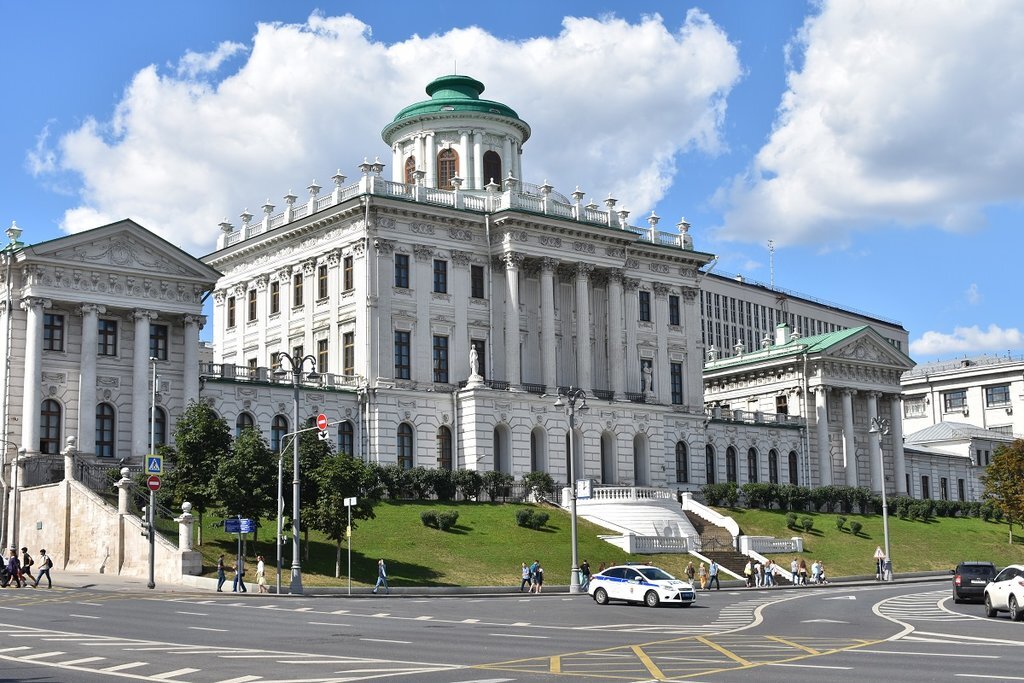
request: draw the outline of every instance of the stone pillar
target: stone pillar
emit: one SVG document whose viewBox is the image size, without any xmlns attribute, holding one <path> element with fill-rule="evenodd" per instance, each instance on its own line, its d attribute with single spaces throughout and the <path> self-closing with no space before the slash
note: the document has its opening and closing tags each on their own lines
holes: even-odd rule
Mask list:
<svg viewBox="0 0 1024 683">
<path fill-rule="evenodd" d="M 205 317 L 200 315 L 185 315 L 184 320 L 184 394 L 183 398 L 186 406 L 191 402 L 197 402 L 199 398 L 199 332 L 205 324 Z M 267 326 L 264 321 L 263 327 Z"/>
<path fill-rule="evenodd" d="M 557 343 L 555 332 L 554 307 L 554 276 L 558 263 L 557 259 L 544 257 L 541 261 L 540 286 L 541 318 L 541 333 L 540 346 L 542 358 L 542 381 L 545 385 L 545 391 L 550 394 L 555 393 L 557 389 L 556 361 Z"/>
<path fill-rule="evenodd" d="M 896 495 L 908 495 L 906 483 L 906 466 L 902 428 L 902 396 L 898 394 L 893 394 L 891 401 L 890 426 L 890 434 L 892 439 L 895 486 Z"/>
<path fill-rule="evenodd" d="M 189 501 L 182 502 L 182 515 L 173 519 L 179 526 L 179 532 L 178 549 L 181 551 L 192 551 L 192 545 L 194 517 L 191 513 L 192 505 Z"/>
<path fill-rule="evenodd" d="M 701 315 L 699 306 L 700 290 L 695 287 L 684 286 L 681 291 L 683 308 L 682 313 L 683 330 L 687 341 L 685 345 L 686 350 L 686 360 L 684 368 L 683 385 L 686 405 L 692 410 L 695 406 L 703 406 L 703 365 L 704 353 L 699 349 L 701 324 Z"/>
<path fill-rule="evenodd" d="M 426 172 L 425 180 L 427 187 L 438 187 L 436 175 L 436 154 L 434 132 L 427 132 L 425 136 L 424 151 L 424 169 Z"/>
<path fill-rule="evenodd" d="M 884 470 L 880 462 L 881 453 L 880 434 L 869 434 L 868 444 L 869 456 L 870 484 L 872 491 L 881 492 L 884 485 Z M 881 395 L 877 392 L 867 392 L 867 414 L 869 426 L 873 424 L 878 415 L 878 406 L 877 399 Z"/>
<path fill-rule="evenodd" d="M 507 174 L 517 177 L 514 172 L 515 164 L 512 153 L 512 139 L 506 136 L 503 140 L 502 152 L 503 164 L 503 169 L 506 169 Z M 496 179 L 496 182 L 501 183 L 503 179 Z"/>
<path fill-rule="evenodd" d="M 95 304 L 83 304 L 80 309 L 82 316 L 82 342 L 80 359 L 78 432 L 84 447 L 90 453 L 95 447 L 95 420 L 97 400 L 97 385 L 98 315 L 105 312 L 105 307 Z"/>
<path fill-rule="evenodd" d="M 129 495 L 133 482 L 130 476 L 130 470 L 126 466 L 120 469 L 121 478 L 114 485 L 118 490 L 118 513 L 122 515 L 128 514 Z"/>
<path fill-rule="evenodd" d="M 476 168 L 472 166 L 472 152 L 469 141 L 470 131 L 463 129 L 458 131 L 460 137 L 459 140 L 459 166 L 456 175 L 462 177 L 467 180 L 468 189 L 473 187 L 473 178 L 478 172 Z"/>
<path fill-rule="evenodd" d="M 843 389 L 841 393 L 842 407 L 843 455 L 845 471 L 845 481 L 847 486 L 854 487 L 858 486 L 858 478 L 856 456 L 856 446 L 853 421 L 853 414 L 852 399 L 857 391 L 850 389 Z"/>
<path fill-rule="evenodd" d="M 429 386 L 433 384 L 432 336 L 429 315 L 422 315 L 413 325 L 411 340 L 411 379 Z M 413 245 L 414 258 L 412 265 L 414 269 L 410 283 L 413 287 L 417 311 L 429 312 L 433 294 L 433 261 L 435 253 L 433 248 L 425 245 Z M 449 356 L 449 374 L 451 379 L 453 367 Z"/>
<path fill-rule="evenodd" d="M 140 458 L 149 452 L 150 371 L 149 373 L 150 331 L 151 320 L 156 317 L 155 312 L 137 309 L 133 313 L 134 327 L 132 390 L 132 426 L 131 453 L 117 455 Z"/>
<path fill-rule="evenodd" d="M 579 263 L 576 267 L 575 291 L 576 315 L 576 342 L 577 376 L 578 386 L 590 395 L 592 391 L 592 343 L 590 331 L 590 301 L 589 290 L 590 284 L 589 277 L 594 268 L 593 264 L 585 263 Z"/>
<path fill-rule="evenodd" d="M 32 297 L 22 300 L 21 307 L 27 312 L 25 343 L 25 369 L 22 411 L 22 428 L 21 442 L 28 455 L 38 453 L 40 438 L 41 383 L 42 365 L 42 345 L 44 309 L 50 308 L 52 304 L 51 300 Z"/>
<path fill-rule="evenodd" d="M 816 433 L 818 448 L 818 457 L 820 485 L 828 486 L 833 484 L 833 468 L 829 438 L 827 402 L 827 388 L 823 386 L 812 387 L 815 399 Z"/>
<path fill-rule="evenodd" d="M 483 177 L 483 171 L 482 158 L 483 154 L 482 145 L 483 133 L 479 130 L 472 131 L 472 151 L 473 173 L 470 179 L 470 188 L 478 190 L 482 190 L 489 179 Z M 502 178 L 494 178 L 495 182 L 500 182 Z"/>
<path fill-rule="evenodd" d="M 624 320 L 626 341 L 624 358 L 625 384 L 624 391 L 635 393 L 640 392 L 640 376 L 637 337 L 637 333 L 639 317 L 638 306 L 638 292 L 640 281 L 636 279 L 625 278 L 623 282 L 624 290 Z"/>
<path fill-rule="evenodd" d="M 655 297 L 654 306 L 654 321 L 657 343 L 654 386 L 658 402 L 665 405 L 671 404 L 671 391 L 670 370 L 668 351 L 668 295 L 671 289 L 668 285 L 655 282 L 653 288 Z"/>
<path fill-rule="evenodd" d="M 502 257 L 506 266 L 505 346 L 506 377 L 511 389 L 521 384 L 520 353 L 520 321 L 519 298 L 519 269 L 524 259 L 523 253 L 507 252 Z"/>
<path fill-rule="evenodd" d="M 625 366 L 623 352 L 623 273 L 621 269 L 614 269 L 609 272 L 608 289 L 608 336 L 609 342 L 608 357 L 611 387 L 615 400 L 623 400 L 625 388 Z"/>
</svg>

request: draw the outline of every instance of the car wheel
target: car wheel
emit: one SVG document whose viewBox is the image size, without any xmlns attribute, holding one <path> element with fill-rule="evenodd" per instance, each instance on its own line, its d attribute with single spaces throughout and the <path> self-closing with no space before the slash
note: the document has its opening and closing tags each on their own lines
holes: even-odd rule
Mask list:
<svg viewBox="0 0 1024 683">
<path fill-rule="evenodd" d="M 656 592 L 652 590 L 647 592 L 644 599 L 645 604 L 649 607 L 657 607 L 659 603 L 659 598 Z"/>
<path fill-rule="evenodd" d="M 986 594 L 984 603 L 985 609 L 985 613 L 987 617 L 992 618 L 997 616 L 997 610 L 992 607 L 990 595 Z"/>
<path fill-rule="evenodd" d="M 1008 604 L 1009 610 L 1009 614 L 1011 621 L 1019 621 L 1024 620 L 1024 612 L 1018 604 L 1017 600 L 1014 596 L 1010 596 Z"/>
<path fill-rule="evenodd" d="M 953 595 L 953 600 L 954 604 L 960 604 L 962 601 L 955 592 Z"/>
<path fill-rule="evenodd" d="M 593 597 L 596 603 L 600 605 L 606 605 L 609 601 L 608 594 L 603 588 L 599 588 L 595 590 Z"/>
</svg>

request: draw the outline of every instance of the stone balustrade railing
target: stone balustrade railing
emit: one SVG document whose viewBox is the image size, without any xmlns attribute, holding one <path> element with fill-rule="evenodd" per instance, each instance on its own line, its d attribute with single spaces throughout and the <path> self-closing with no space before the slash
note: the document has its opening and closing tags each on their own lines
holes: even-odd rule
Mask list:
<svg viewBox="0 0 1024 683">
<path fill-rule="evenodd" d="M 627 540 L 626 552 L 634 554 L 688 553 L 690 549 L 690 538 L 683 536 L 644 536 L 633 534 L 626 534 L 623 538 Z"/>
<path fill-rule="evenodd" d="M 739 537 L 739 548 L 741 553 L 748 555 L 752 552 L 760 554 L 799 553 L 803 552 L 803 537 L 793 537 L 789 539 L 782 539 L 764 536 L 750 536 L 744 535 Z"/>
<path fill-rule="evenodd" d="M 647 500 L 675 500 L 676 494 L 674 490 L 657 488 L 655 487 L 601 486 L 593 488 L 591 496 L 585 499 L 579 497 L 577 502 L 584 501 L 588 505 L 605 503 L 612 504 L 626 501 Z M 564 509 L 570 505 L 571 488 L 563 487 L 561 498 L 561 504 Z"/>
</svg>

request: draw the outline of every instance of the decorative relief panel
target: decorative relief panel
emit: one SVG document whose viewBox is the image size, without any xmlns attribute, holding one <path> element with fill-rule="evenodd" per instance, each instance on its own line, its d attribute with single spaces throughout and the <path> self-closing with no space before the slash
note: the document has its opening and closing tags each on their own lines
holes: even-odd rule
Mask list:
<svg viewBox="0 0 1024 683">
<path fill-rule="evenodd" d="M 448 227 L 448 233 L 450 238 L 462 241 L 473 241 L 473 235 L 471 231 L 465 229 L 453 227 Z"/>
<path fill-rule="evenodd" d="M 613 258 L 625 258 L 626 253 L 624 248 L 614 247 L 607 247 L 605 250 L 606 255 Z"/>
<path fill-rule="evenodd" d="M 427 223 L 419 222 L 414 222 L 410 224 L 411 232 L 417 234 L 434 235 L 435 231 L 434 226 Z"/>
<path fill-rule="evenodd" d="M 396 229 L 396 222 L 395 218 L 391 217 L 377 217 L 375 223 L 377 228 L 392 230 Z"/>
<path fill-rule="evenodd" d="M 639 269 L 640 263 L 638 259 L 632 258 L 628 258 L 625 263 L 625 267 L 631 269 Z"/>
<path fill-rule="evenodd" d="M 539 243 L 543 246 L 551 247 L 556 248 L 561 248 L 562 244 L 561 238 L 543 235 L 538 238 Z"/>
<path fill-rule="evenodd" d="M 668 274 L 670 271 L 668 264 L 655 263 L 651 263 L 648 265 L 649 271 L 662 274 Z"/>
<path fill-rule="evenodd" d="M 583 253 L 594 254 L 596 249 L 592 243 L 586 242 L 577 241 L 573 243 L 573 250 L 579 253 Z"/>
</svg>

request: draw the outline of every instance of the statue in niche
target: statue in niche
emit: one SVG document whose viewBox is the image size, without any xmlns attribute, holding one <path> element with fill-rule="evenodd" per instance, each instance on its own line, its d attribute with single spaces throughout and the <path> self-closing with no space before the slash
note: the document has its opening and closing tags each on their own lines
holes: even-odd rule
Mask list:
<svg viewBox="0 0 1024 683">
<path fill-rule="evenodd" d="M 644 392 L 647 394 L 653 394 L 653 368 L 649 365 L 645 365 L 642 370 L 643 376 L 643 382 Z"/>
<path fill-rule="evenodd" d="M 479 377 L 479 357 L 478 352 L 475 346 L 471 345 L 469 356 L 471 375 L 471 377 Z"/>
</svg>

